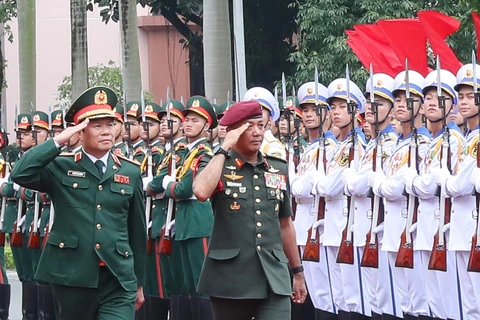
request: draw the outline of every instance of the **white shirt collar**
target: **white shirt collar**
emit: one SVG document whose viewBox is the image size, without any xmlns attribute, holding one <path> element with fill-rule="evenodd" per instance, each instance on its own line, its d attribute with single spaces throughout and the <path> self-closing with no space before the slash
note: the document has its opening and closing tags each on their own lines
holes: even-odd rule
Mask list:
<svg viewBox="0 0 480 320">
<path fill-rule="evenodd" d="M 88 158 L 95 164 L 96 161 L 99 160 L 103 162 L 104 166 L 104 173 L 107 166 L 109 155 L 111 153 L 107 152 L 103 157 L 99 159 L 92 155 L 88 153 L 82 148 L 83 151 Z"/>
</svg>

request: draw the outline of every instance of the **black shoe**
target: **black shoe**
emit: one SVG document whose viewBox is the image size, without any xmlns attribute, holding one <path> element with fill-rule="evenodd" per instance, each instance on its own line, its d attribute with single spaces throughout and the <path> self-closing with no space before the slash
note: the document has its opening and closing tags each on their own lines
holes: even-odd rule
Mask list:
<svg viewBox="0 0 480 320">
<path fill-rule="evenodd" d="M 338 312 L 338 320 L 351 320 L 351 313 L 346 311 L 340 310 Z"/>
<path fill-rule="evenodd" d="M 212 311 L 212 307 L 210 299 L 206 298 L 197 298 L 197 316 L 196 320 L 212 320 L 213 318 Z"/>
<path fill-rule="evenodd" d="M 8 320 L 9 314 L 10 301 L 11 293 L 11 289 L 9 284 L 0 284 L 0 320 Z"/>
<path fill-rule="evenodd" d="M 338 315 L 337 314 L 322 310 L 316 309 L 315 310 L 315 320 L 336 320 L 338 319 Z"/>
<path fill-rule="evenodd" d="M 149 319 L 162 320 L 168 320 L 168 316 L 169 306 L 170 302 L 169 299 L 164 299 L 157 297 L 155 297 L 151 296 L 150 299 L 151 303 L 150 304 L 150 314 L 151 318 Z"/>
<path fill-rule="evenodd" d="M 381 320 L 383 319 L 381 314 L 380 314 L 373 312 L 372 313 L 372 320 Z"/>
<path fill-rule="evenodd" d="M 414 320 L 419 319 L 419 318 L 413 315 L 408 314 L 404 313 L 403 316 L 404 320 Z"/>
<path fill-rule="evenodd" d="M 351 312 L 350 315 L 350 319 L 353 320 L 362 320 L 373 319 L 369 316 L 367 316 L 360 313 L 355 312 Z"/>
</svg>

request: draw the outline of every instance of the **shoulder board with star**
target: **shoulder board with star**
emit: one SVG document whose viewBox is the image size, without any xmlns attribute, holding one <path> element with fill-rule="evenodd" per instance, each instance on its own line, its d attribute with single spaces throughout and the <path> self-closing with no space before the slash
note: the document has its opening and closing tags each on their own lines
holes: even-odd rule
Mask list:
<svg viewBox="0 0 480 320">
<path fill-rule="evenodd" d="M 136 161 L 132 159 L 130 159 L 126 157 L 120 155 L 116 155 L 117 158 L 121 159 L 136 165 L 138 166 L 142 165 Z"/>
<path fill-rule="evenodd" d="M 203 149 L 207 151 L 208 152 L 212 152 L 212 148 L 211 150 L 210 146 L 204 144 L 200 144 L 199 146 L 198 144 L 198 148 L 199 150 L 203 150 Z"/>
<path fill-rule="evenodd" d="M 390 133 L 386 133 L 382 135 L 382 141 L 384 142 L 391 141 L 393 138 Z"/>
<path fill-rule="evenodd" d="M 421 135 L 417 135 L 417 140 L 418 144 L 422 144 L 429 143 L 429 141 L 428 138 L 427 140 L 425 136 Z"/>
<path fill-rule="evenodd" d="M 180 143 L 176 144 L 175 149 L 176 150 L 187 148 L 187 145 L 184 143 L 182 142 L 178 142 Z"/>
</svg>

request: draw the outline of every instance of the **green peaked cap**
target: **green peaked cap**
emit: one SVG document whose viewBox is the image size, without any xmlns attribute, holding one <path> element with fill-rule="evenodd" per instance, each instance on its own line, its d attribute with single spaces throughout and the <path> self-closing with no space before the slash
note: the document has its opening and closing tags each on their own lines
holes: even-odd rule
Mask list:
<svg viewBox="0 0 480 320">
<path fill-rule="evenodd" d="M 186 107 L 187 109 L 182 113 L 186 116 L 189 112 L 194 112 L 205 118 L 210 125 L 210 129 L 214 129 L 218 124 L 215 111 L 211 104 L 209 103 L 207 99 L 201 96 L 193 96 L 187 102 Z"/>
<path fill-rule="evenodd" d="M 65 116 L 65 121 L 77 124 L 88 118 L 90 119 L 103 118 L 114 118 L 113 108 L 117 103 L 117 97 L 114 91 L 108 87 L 100 86 L 96 86 L 88 89 L 79 95 L 68 110 Z"/>
<path fill-rule="evenodd" d="M 174 99 L 171 99 L 168 103 L 168 107 L 170 111 L 171 115 L 178 117 L 182 122 L 183 122 L 185 118 L 183 113 L 185 109 L 184 105 L 179 101 Z M 164 103 L 159 113 L 158 114 L 158 118 L 161 119 L 163 115 L 167 113 L 167 103 L 168 102 Z"/>
<path fill-rule="evenodd" d="M 33 115 L 33 123 L 35 127 L 39 127 L 44 129 L 49 130 L 49 123 L 48 114 L 42 111 L 35 111 Z"/>
</svg>

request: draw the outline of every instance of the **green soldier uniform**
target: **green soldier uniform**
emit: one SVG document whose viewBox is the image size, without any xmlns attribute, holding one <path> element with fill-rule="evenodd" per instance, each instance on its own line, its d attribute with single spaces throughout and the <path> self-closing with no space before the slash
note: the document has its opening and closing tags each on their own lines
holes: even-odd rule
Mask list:
<svg viewBox="0 0 480 320">
<path fill-rule="evenodd" d="M 190 312 L 190 306 L 187 300 L 180 298 L 183 286 L 183 277 L 179 244 L 175 239 L 175 235 L 166 227 L 166 218 L 168 207 L 168 200 L 164 196 L 165 190 L 162 185 L 163 180 L 166 175 L 170 173 L 170 169 L 172 154 L 171 132 L 173 132 L 173 147 L 175 151 L 175 156 L 176 168 L 181 167 L 186 153 L 188 152 L 186 139 L 182 136 L 181 124 L 184 120 L 183 110 L 185 109 L 181 102 L 174 100 L 170 100 L 169 103 L 164 105 L 158 115 L 158 118 L 165 121 L 168 107 L 171 115 L 171 122 L 172 128 L 168 128 L 168 137 L 165 138 L 170 141 L 165 145 L 168 150 L 162 162 L 157 169 L 156 175 L 147 187 L 147 191 L 153 198 L 155 207 L 152 211 L 153 216 L 152 225 L 152 237 L 157 239 L 156 244 L 157 247 L 156 252 L 159 259 L 157 262 L 157 273 L 161 274 L 162 278 L 162 291 L 171 298 L 171 320 L 189 318 L 182 313 Z M 165 225 L 165 231 L 170 235 L 172 251 L 169 256 L 160 253 L 160 249 L 162 229 Z M 175 132 L 174 118 L 180 124 Z M 172 222 L 169 224 L 173 226 L 175 217 L 172 215 Z M 173 214 L 175 213 L 175 202 L 173 202 Z M 162 129 L 162 136 L 165 136 Z"/>
<path fill-rule="evenodd" d="M 117 155 L 125 157 L 129 156 L 128 155 L 127 148 L 127 144 L 122 140 L 123 141 L 115 142 L 113 149 L 112 147 L 112 152 Z M 116 120 L 116 126 L 119 125 L 123 127 L 124 123 L 124 109 L 122 105 L 118 104 L 117 104 L 115 108 L 113 110 L 115 114 Z M 122 134 L 122 130 L 120 130 L 120 135 Z"/>
<path fill-rule="evenodd" d="M 214 109 L 217 119 L 218 120 L 220 120 L 223 116 L 230 104 L 227 102 L 220 106 L 216 104 L 211 104 Z M 221 141 L 220 140 L 218 136 L 218 130 L 214 138 L 215 139 L 210 139 L 213 152 L 215 152 L 220 146 Z M 210 131 L 213 132 L 213 130 Z"/>
<path fill-rule="evenodd" d="M 50 233 L 35 276 L 37 280 L 52 283 L 60 308 L 60 319 L 133 319 L 135 299 L 145 280 L 146 230 L 143 196 L 139 167 L 124 158 L 120 158 L 107 151 L 100 159 L 86 151 L 87 147 L 89 151 L 97 154 L 105 152 L 95 144 L 97 137 L 97 126 L 103 130 L 111 130 L 105 118 L 113 118 L 113 114 L 111 104 L 116 105 L 116 96 L 112 90 L 104 87 L 95 87 L 87 90 L 79 96 L 67 113 L 65 120 L 77 125 L 87 118 L 92 120 L 84 129 L 84 138 L 83 149 L 76 153 L 61 155 L 60 146 L 55 141 L 50 140 L 34 148 L 19 161 L 11 174 L 12 180 L 26 187 L 48 193 L 54 203 L 56 215 L 54 224 Z"/>
<path fill-rule="evenodd" d="M 211 316 L 211 309 L 210 302 L 206 299 L 198 299 L 197 286 L 213 224 L 213 216 L 210 202 L 199 202 L 193 194 L 192 186 L 196 164 L 201 157 L 212 151 L 204 135 L 207 122 L 210 130 L 218 125 L 215 113 L 209 102 L 204 97 L 194 96 L 187 101 L 187 109 L 183 112 L 186 117 L 184 128 L 188 143 L 188 151 L 181 167 L 177 167 L 176 178 L 166 174 L 161 185 L 165 188 L 165 197 L 176 199 L 175 226 L 175 239 L 179 243 L 184 285 L 182 295 L 192 297 L 192 312 L 194 318 L 201 315 L 207 317 Z M 198 129 L 199 125 L 189 118 L 191 112 L 206 120 L 203 128 Z"/>
<path fill-rule="evenodd" d="M 297 255 L 292 263 L 300 262 L 294 240 L 288 238 L 283 228 L 284 221 L 290 221 L 289 227 L 293 228 L 290 217 L 292 216 L 288 177 L 287 161 L 261 154 L 259 144 L 256 153 L 257 160 L 254 164 L 235 149 L 228 151 L 220 149 L 217 153 L 215 165 L 222 167 L 218 182 L 212 179 L 214 189 L 211 195 L 196 191 L 200 189 L 210 188 L 211 183 L 203 184 L 205 177 L 200 175 L 212 159 L 213 155 L 208 154 L 201 158 L 196 169 L 196 177 L 201 180 L 196 182 L 195 193 L 205 199 L 210 196 L 215 216 L 215 220 L 208 252 L 198 286 L 199 294 L 211 296 L 214 314 L 217 319 L 249 319 L 253 317 L 260 319 L 290 319 L 290 296 L 292 292 L 288 265 L 289 261 L 284 250 L 287 241 L 291 241 L 289 251 Z M 244 120 L 261 119 L 261 111 L 259 102 L 249 101 L 233 105 L 220 124 L 230 126 Z M 219 160 L 219 156 L 224 158 L 223 166 Z M 255 154 L 255 148 L 250 148 L 249 152 Z M 261 131 L 252 123 L 253 130 Z M 295 237 L 293 231 L 289 237 Z"/>
<path fill-rule="evenodd" d="M 141 139 L 140 139 L 132 144 L 132 156 L 135 161 L 139 163 L 142 163 L 144 156 L 145 156 L 144 149 L 145 142 Z M 138 116 L 141 115 L 141 102 L 139 101 L 130 101 L 132 102 L 128 102 L 126 106 L 127 110 L 127 117 L 130 116 L 138 120 Z"/>
</svg>

